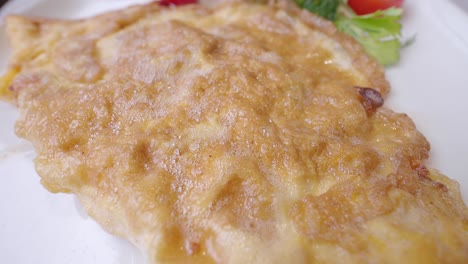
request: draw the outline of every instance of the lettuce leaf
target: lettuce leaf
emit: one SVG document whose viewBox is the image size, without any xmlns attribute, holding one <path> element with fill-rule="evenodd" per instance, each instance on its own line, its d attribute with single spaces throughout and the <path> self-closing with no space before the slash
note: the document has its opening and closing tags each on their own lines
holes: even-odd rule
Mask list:
<svg viewBox="0 0 468 264">
<path fill-rule="evenodd" d="M 358 41 L 364 47 L 368 54 L 376 58 L 382 65 L 388 65 L 396 63 L 399 59 L 399 52 L 401 45 L 400 39 L 401 33 L 401 24 L 399 23 L 402 13 L 402 9 L 396 8 L 390 8 L 382 11 L 377 11 L 371 14 L 361 16 L 345 14 L 340 14 L 335 21 L 335 24 L 339 30 L 348 34 Z"/>
<path fill-rule="evenodd" d="M 400 40 L 401 36 L 401 26 L 400 21 L 403 11 L 399 8 L 392 8 L 377 11 L 371 14 L 363 15 L 357 15 L 347 4 L 347 0 L 294 0 L 300 7 L 330 20 L 334 22 L 336 27 L 341 31 L 351 36 L 363 46 L 367 53 L 377 59 L 382 65 L 390 65 L 399 61 L 399 52 L 402 45 Z"/>
<path fill-rule="evenodd" d="M 329 20 L 334 21 L 336 17 L 338 7 L 340 3 L 340 0 L 294 0 L 298 6 L 304 9 L 308 10 Z"/>
</svg>

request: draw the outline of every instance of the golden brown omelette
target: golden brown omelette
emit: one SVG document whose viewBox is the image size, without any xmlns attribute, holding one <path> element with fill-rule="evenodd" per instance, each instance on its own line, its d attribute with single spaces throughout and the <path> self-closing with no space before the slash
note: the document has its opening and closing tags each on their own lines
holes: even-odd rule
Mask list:
<svg viewBox="0 0 468 264">
<path fill-rule="evenodd" d="M 0 82 L 0 94 L 5 99 L 13 99 L 21 113 L 16 128 L 18 135 L 32 142 L 37 153 L 35 164 L 43 185 L 52 192 L 76 193 L 87 212 L 108 231 L 129 240 L 146 252 L 148 263 L 468 263 L 468 211 L 460 197 L 457 183 L 424 166 L 430 146 L 408 117 L 381 106 L 389 88 L 381 67 L 366 55 L 356 42 L 336 31 L 332 24 L 286 2 L 266 4 L 234 3 L 211 7 L 196 5 L 173 8 L 151 4 L 133 7 L 82 20 L 69 21 L 11 16 L 6 19 L 6 29 L 14 49 L 8 70 Z"/>
</svg>

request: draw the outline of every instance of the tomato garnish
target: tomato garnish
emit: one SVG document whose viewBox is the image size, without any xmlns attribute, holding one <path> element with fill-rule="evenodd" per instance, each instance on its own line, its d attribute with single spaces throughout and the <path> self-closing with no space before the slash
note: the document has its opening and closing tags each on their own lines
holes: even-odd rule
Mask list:
<svg viewBox="0 0 468 264">
<path fill-rule="evenodd" d="M 199 1 L 197 0 L 163 0 L 159 1 L 159 4 L 165 6 L 175 5 L 176 6 L 180 5 L 195 4 Z"/>
<path fill-rule="evenodd" d="M 399 7 L 403 4 L 403 0 L 348 0 L 348 5 L 359 15 L 363 15 L 372 13 L 378 10 L 383 10 L 387 9 L 391 7 Z"/>
</svg>

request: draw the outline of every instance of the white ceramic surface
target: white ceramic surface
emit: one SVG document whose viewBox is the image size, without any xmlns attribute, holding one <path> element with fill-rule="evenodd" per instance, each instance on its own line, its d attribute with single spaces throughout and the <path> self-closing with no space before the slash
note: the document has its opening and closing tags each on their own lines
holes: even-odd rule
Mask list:
<svg viewBox="0 0 468 264">
<path fill-rule="evenodd" d="M 431 143 L 432 147 L 428 163 L 459 182 L 466 202 L 468 198 L 468 175 L 464 167 L 468 162 L 468 140 L 466 134 L 468 128 L 468 16 L 447 0 L 407 0 L 405 4 L 405 15 L 403 20 L 405 37 L 416 35 L 416 42 L 402 51 L 402 58 L 399 64 L 388 69 L 387 73 L 393 87 L 390 97 L 385 104 L 396 111 L 407 113 Z M 17 138 L 13 132 L 17 111 L 11 106 L 0 102 L 0 263 L 86 264 L 143 263 L 143 258 L 131 245 L 106 233 L 92 220 L 86 217 L 72 195 L 48 193 L 39 183 L 39 178 L 34 171 L 32 160 L 35 154 L 29 144 Z M 143 1 L 119 0 L 88 0 L 74 1 L 52 0 L 13 0 L 0 11 L 0 18 L 9 13 L 17 13 L 64 18 L 77 18 Z M 4 70 L 10 50 L 3 30 L 0 30 L 0 72 Z"/>
</svg>

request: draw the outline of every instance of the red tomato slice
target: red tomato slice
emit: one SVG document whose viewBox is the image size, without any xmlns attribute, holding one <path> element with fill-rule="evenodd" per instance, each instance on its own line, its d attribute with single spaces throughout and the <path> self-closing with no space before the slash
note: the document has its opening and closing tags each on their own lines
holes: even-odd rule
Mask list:
<svg viewBox="0 0 468 264">
<path fill-rule="evenodd" d="M 177 6 L 180 5 L 194 4 L 198 2 L 198 0 L 163 0 L 159 1 L 159 4 L 164 6 L 175 5 Z"/>
<path fill-rule="evenodd" d="M 391 7 L 399 7 L 403 4 L 403 0 L 348 0 L 348 5 L 357 13 L 355 14 L 362 15 L 372 13 L 378 10 L 383 10 L 387 9 Z"/>
</svg>

